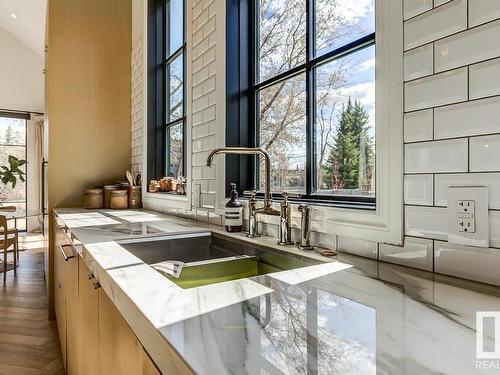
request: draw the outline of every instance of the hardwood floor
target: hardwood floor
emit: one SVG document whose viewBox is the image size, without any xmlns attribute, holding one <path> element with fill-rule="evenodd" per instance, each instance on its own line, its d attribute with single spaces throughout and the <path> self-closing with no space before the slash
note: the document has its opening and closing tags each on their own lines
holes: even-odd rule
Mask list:
<svg viewBox="0 0 500 375">
<path fill-rule="evenodd" d="M 6 286 L 0 281 L 0 375 L 15 375 L 22 374 L 31 375 L 64 374 L 56 325 L 56 321 L 48 322 L 47 295 L 43 271 L 43 252 L 38 250 L 22 251 L 20 257 L 20 266 L 15 277 L 13 271 L 8 271 Z"/>
</svg>

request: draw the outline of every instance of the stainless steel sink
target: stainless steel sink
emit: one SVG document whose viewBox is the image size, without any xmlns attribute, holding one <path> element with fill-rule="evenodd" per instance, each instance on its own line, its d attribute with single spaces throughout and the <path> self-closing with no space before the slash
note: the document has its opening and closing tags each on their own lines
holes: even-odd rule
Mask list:
<svg viewBox="0 0 500 375">
<path fill-rule="evenodd" d="M 186 263 L 226 257 L 232 255 L 227 251 L 211 246 L 212 242 L 211 232 L 175 236 L 155 237 L 144 239 L 127 240 L 118 243 L 124 248 L 147 264 L 154 264 L 166 261 L 174 260 Z"/>
<path fill-rule="evenodd" d="M 190 288 L 232 280 L 263 275 L 284 270 L 299 268 L 319 263 L 315 260 L 281 252 L 262 246 L 255 245 L 228 237 L 207 233 L 155 238 L 119 243 L 126 249 L 182 288 Z"/>
</svg>

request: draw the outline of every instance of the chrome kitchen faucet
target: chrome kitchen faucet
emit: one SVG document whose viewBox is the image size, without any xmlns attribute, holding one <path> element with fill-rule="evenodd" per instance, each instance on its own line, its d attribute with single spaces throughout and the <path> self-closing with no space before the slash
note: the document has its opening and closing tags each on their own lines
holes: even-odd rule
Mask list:
<svg viewBox="0 0 500 375">
<path fill-rule="evenodd" d="M 260 155 L 264 157 L 265 173 L 265 183 L 264 206 L 260 208 L 256 208 L 255 193 L 249 203 L 249 237 L 258 237 L 257 228 L 257 222 L 256 215 L 259 214 L 275 216 L 280 216 L 280 211 L 272 208 L 271 189 L 271 167 L 270 156 L 267 151 L 260 148 L 234 147 L 224 147 L 216 149 L 210 153 L 207 159 L 207 166 L 211 167 L 213 158 L 217 155 L 222 154 Z"/>
</svg>

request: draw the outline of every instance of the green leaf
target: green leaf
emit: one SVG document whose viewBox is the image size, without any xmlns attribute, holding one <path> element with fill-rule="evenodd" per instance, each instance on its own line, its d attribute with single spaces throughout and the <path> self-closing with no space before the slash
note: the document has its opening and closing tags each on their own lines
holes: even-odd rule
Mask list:
<svg viewBox="0 0 500 375">
<path fill-rule="evenodd" d="M 17 179 L 16 174 L 22 182 L 25 182 L 24 176 L 25 172 L 18 168 L 26 164 L 26 160 L 20 159 L 12 155 L 8 156 L 9 167 L 5 166 L 1 166 L 0 174 L 2 183 L 6 185 L 10 183 L 12 184 L 12 188 L 16 188 L 15 187 L 17 183 Z"/>
</svg>

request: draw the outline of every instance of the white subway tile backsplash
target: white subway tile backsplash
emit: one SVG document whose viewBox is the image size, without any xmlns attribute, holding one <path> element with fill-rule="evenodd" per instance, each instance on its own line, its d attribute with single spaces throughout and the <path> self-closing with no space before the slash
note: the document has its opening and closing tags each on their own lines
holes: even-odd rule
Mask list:
<svg viewBox="0 0 500 375">
<path fill-rule="evenodd" d="M 443 141 L 424 142 L 405 145 L 405 173 L 428 173 L 451 172 L 466 172 L 468 168 L 467 147 L 467 139 L 455 139 L 451 140 Z"/>
<path fill-rule="evenodd" d="M 436 7 L 448 2 L 452 0 L 434 0 L 434 7 Z"/>
<path fill-rule="evenodd" d="M 405 237 L 404 246 L 397 246 L 385 244 L 379 244 L 379 260 L 429 271 L 433 271 L 433 241 L 428 239 Z"/>
<path fill-rule="evenodd" d="M 470 173 L 466 174 L 451 174 L 435 175 L 435 206 L 447 206 L 447 200 L 448 188 L 451 186 L 487 186 L 489 191 L 489 209 L 500 209 L 500 173 Z"/>
<path fill-rule="evenodd" d="M 356 255 L 370 258 L 377 259 L 378 255 L 378 243 L 352 238 L 344 237 L 337 237 L 337 250 L 341 251 Z"/>
<path fill-rule="evenodd" d="M 489 213 L 490 229 L 490 247 L 499 248 L 500 248 L 500 211 L 490 211 Z"/>
<path fill-rule="evenodd" d="M 432 108 L 427 110 L 424 110 L 407 113 L 404 116 L 404 142 L 412 142 L 429 140 L 433 140 L 433 112 Z"/>
<path fill-rule="evenodd" d="M 463 278 L 475 280 L 496 285 L 500 285 L 500 251 L 499 249 L 462 246 L 445 242 L 435 241 L 435 271 L 441 273 Z"/>
<path fill-rule="evenodd" d="M 142 135 L 143 123 L 143 108 L 142 104 L 143 84 L 143 78 L 142 69 L 143 65 L 142 46 L 142 38 L 140 38 L 132 48 L 131 61 L 131 146 L 131 171 L 138 173 L 142 172 L 143 166 L 142 167 L 143 143 Z"/>
<path fill-rule="evenodd" d="M 468 9 L 469 21 L 469 27 L 473 27 L 478 25 L 495 19 L 500 18 L 500 1 L 496 0 L 470 0 Z"/>
<path fill-rule="evenodd" d="M 404 80 L 406 81 L 418 78 L 424 76 L 433 74 L 433 47 L 432 43 L 413 49 L 404 53 Z"/>
<path fill-rule="evenodd" d="M 409 49 L 438 39 L 467 28 L 467 0 L 453 0 L 452 2 L 437 9 L 425 13 L 409 20 L 404 23 L 404 41 L 405 49 Z"/>
<path fill-rule="evenodd" d="M 206 166 L 203 167 L 202 178 L 205 179 L 213 180 L 216 179 L 216 165 L 214 165 L 210 167 Z"/>
<path fill-rule="evenodd" d="M 203 167 L 201 166 L 197 166 L 199 167 L 193 167 L 192 170 L 192 176 L 193 180 L 195 180 L 202 179 L 203 175 Z"/>
<path fill-rule="evenodd" d="M 418 205 L 422 205 L 433 206 L 433 175 L 429 174 L 425 175 L 423 174 L 421 175 L 405 175 L 404 180 L 404 200 L 405 204 Z"/>
<path fill-rule="evenodd" d="M 408 111 L 423 109 L 435 106 L 444 105 L 467 100 L 468 91 L 467 84 L 467 68 L 462 68 L 451 71 L 405 83 L 405 110 Z"/>
<path fill-rule="evenodd" d="M 469 67 L 469 95 L 470 99 L 475 99 L 488 96 L 499 95 L 500 93 L 500 59 L 496 59 L 473 65 Z"/>
<path fill-rule="evenodd" d="M 477 135 L 500 132 L 500 97 L 495 97 L 436 108 L 434 111 L 434 135 L 435 139 Z"/>
<path fill-rule="evenodd" d="M 405 206 L 405 234 L 409 236 L 422 237 L 443 240 L 447 240 L 448 227 L 447 214 L 447 209 L 436 207 L 414 206 Z"/>
<path fill-rule="evenodd" d="M 470 171 L 476 172 L 485 171 L 500 171 L 500 135 L 493 135 L 489 136 L 475 137 L 470 139 Z"/>
<path fill-rule="evenodd" d="M 428 10 L 432 9 L 432 0 L 404 0 L 403 6 L 404 8 L 404 19 L 407 19 L 415 16 Z"/>
<path fill-rule="evenodd" d="M 497 36 L 500 35 L 500 21 L 496 21 L 466 31 L 435 42 L 435 68 L 436 72 L 446 70 L 500 56 L 500 38 Z"/>
<path fill-rule="evenodd" d="M 193 140 L 192 145 L 192 152 L 194 153 L 202 151 L 203 140 L 201 139 L 197 139 L 199 140 Z"/>
</svg>

